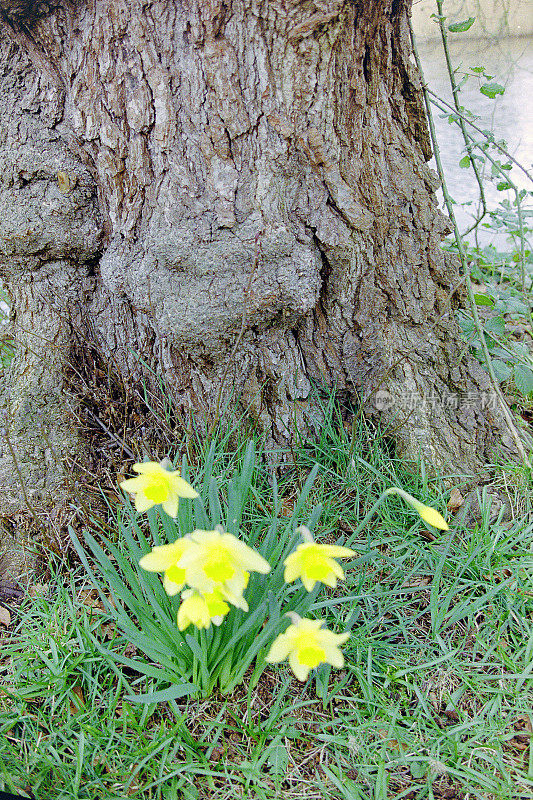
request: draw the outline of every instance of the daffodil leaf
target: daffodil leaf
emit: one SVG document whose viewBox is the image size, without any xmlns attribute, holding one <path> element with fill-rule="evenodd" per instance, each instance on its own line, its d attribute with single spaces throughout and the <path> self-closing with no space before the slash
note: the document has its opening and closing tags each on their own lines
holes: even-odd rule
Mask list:
<svg viewBox="0 0 533 800">
<path fill-rule="evenodd" d="M 196 692 L 198 688 L 193 684 L 187 682 L 182 684 L 175 684 L 163 690 L 137 695 L 125 695 L 124 699 L 131 702 L 145 704 L 156 704 L 162 702 L 166 702 L 188 696 Z"/>
</svg>

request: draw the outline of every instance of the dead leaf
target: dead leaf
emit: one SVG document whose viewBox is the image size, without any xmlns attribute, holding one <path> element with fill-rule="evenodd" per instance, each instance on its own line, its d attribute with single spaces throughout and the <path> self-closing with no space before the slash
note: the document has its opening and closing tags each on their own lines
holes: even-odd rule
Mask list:
<svg viewBox="0 0 533 800">
<path fill-rule="evenodd" d="M 448 499 L 447 507 L 450 512 L 454 512 L 464 505 L 464 499 L 459 490 L 455 486 L 451 491 L 449 501 Z"/>
<path fill-rule="evenodd" d="M 76 183 L 76 177 L 71 175 L 64 171 L 59 171 L 57 174 L 57 184 L 59 191 L 63 194 L 68 194 L 74 187 Z"/>
<path fill-rule="evenodd" d="M 280 517 L 288 518 L 292 515 L 294 508 L 295 503 L 294 499 L 288 498 L 283 498 L 280 503 L 279 512 L 278 512 Z"/>
<path fill-rule="evenodd" d="M 447 707 L 443 712 L 446 717 L 450 720 L 454 722 L 458 722 L 459 721 L 459 717 L 458 712 L 454 709 L 450 707 Z"/>
<path fill-rule="evenodd" d="M 530 714 L 523 713 L 517 717 L 516 723 L 519 723 L 521 728 L 526 731 L 530 734 L 533 734 L 533 726 Z"/>
<path fill-rule="evenodd" d="M 72 714 L 76 714 L 85 707 L 85 701 L 82 689 L 80 686 L 75 686 L 70 690 L 74 696 L 70 701 L 70 709 Z"/>
<path fill-rule="evenodd" d="M 11 617 L 10 613 L 7 608 L 3 607 L 5 606 L 0 606 L 0 625 L 5 625 L 3 626 L 8 627 L 11 621 Z"/>
<path fill-rule="evenodd" d="M 433 533 L 426 529 L 423 528 L 419 529 L 418 534 L 423 538 L 430 542 L 436 541 L 436 537 Z"/>
<path fill-rule="evenodd" d="M 129 658 L 134 658 L 137 654 L 137 649 L 133 643 L 129 642 L 126 646 L 124 650 L 124 655 Z"/>
<path fill-rule="evenodd" d="M 219 745 L 213 749 L 210 760 L 216 762 L 220 761 L 223 758 L 224 754 L 224 747 L 221 745 Z"/>
<path fill-rule="evenodd" d="M 115 638 L 116 632 L 116 622 L 110 622 L 104 624 L 100 626 L 101 633 L 103 634 L 103 640 L 107 640 Z"/>
<path fill-rule="evenodd" d="M 83 589 L 78 592 L 78 598 L 82 604 L 100 612 L 104 613 L 106 610 L 99 596 L 98 591 L 94 588 L 90 588 L 88 589 Z"/>
<path fill-rule="evenodd" d="M 431 582 L 431 578 L 424 576 L 413 576 L 413 577 L 403 583 L 402 582 L 402 587 L 410 588 L 427 587 Z"/>
<path fill-rule="evenodd" d="M 49 584 L 34 583 L 30 586 L 28 590 L 29 595 L 33 598 L 45 596 L 48 592 L 49 588 Z"/>
<path fill-rule="evenodd" d="M 378 733 L 380 737 L 386 741 L 387 746 L 391 749 L 401 752 L 409 749 L 407 745 L 394 739 L 389 739 L 387 730 L 382 729 L 378 729 Z"/>
<path fill-rule="evenodd" d="M 493 582 L 497 584 L 509 578 L 513 575 L 512 571 L 506 567 L 500 570 L 496 571 L 492 576 L 488 574 L 483 575 L 484 579 L 488 582 Z"/>
</svg>

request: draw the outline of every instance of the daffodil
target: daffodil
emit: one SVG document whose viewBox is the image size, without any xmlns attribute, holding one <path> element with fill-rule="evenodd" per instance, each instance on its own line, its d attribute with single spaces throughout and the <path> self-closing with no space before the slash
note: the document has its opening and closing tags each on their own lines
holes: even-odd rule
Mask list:
<svg viewBox="0 0 533 800">
<path fill-rule="evenodd" d="M 119 485 L 125 491 L 135 495 L 135 506 L 138 512 L 143 512 L 154 506 L 160 504 L 169 516 L 176 517 L 179 497 L 192 499 L 198 497 L 198 493 L 181 477 L 178 471 L 172 471 L 166 468 L 170 463 L 166 458 L 162 463 L 148 462 L 134 464 L 132 468 L 135 472 L 140 473 L 138 477 L 124 480 Z"/>
<path fill-rule="evenodd" d="M 433 508 L 422 503 L 405 491 L 397 487 L 392 487 L 384 492 L 384 495 L 397 494 L 401 497 L 416 510 L 420 517 L 426 522 L 434 527 L 443 530 L 448 530 L 449 526 L 448 525 L 440 513 Z"/>
<path fill-rule="evenodd" d="M 188 549 L 180 559 L 179 566 L 185 570 L 187 584 L 201 593 L 209 593 L 217 589 L 225 599 L 234 605 L 247 611 L 248 606 L 242 595 L 248 582 L 250 570 L 266 574 L 271 570 L 270 565 L 264 558 L 233 535 L 225 532 L 220 525 L 215 530 L 207 531 L 198 529 L 189 534 L 196 547 Z"/>
<path fill-rule="evenodd" d="M 224 617 L 229 611 L 229 607 L 218 591 L 207 594 L 202 594 L 194 590 L 190 589 L 182 592 L 182 602 L 179 608 L 177 617 L 178 627 L 180 631 L 185 630 L 191 623 L 200 629 L 208 628 L 212 622 L 216 625 L 220 625 Z"/>
<path fill-rule="evenodd" d="M 191 539 L 187 537 L 183 537 L 168 545 L 156 546 L 147 554 L 140 559 L 139 564 L 143 569 L 152 572 L 164 572 L 164 578 L 163 583 L 165 590 L 170 597 L 180 592 L 186 582 L 186 578 L 185 569 L 181 568 L 178 563 L 185 552 L 194 545 Z"/>
<path fill-rule="evenodd" d="M 311 592 L 317 582 L 321 582 L 333 588 L 337 586 L 337 579 L 344 580 L 344 571 L 334 558 L 344 558 L 356 555 L 354 551 L 348 548 L 334 545 L 315 543 L 310 532 L 304 525 L 298 529 L 305 541 L 297 547 L 295 551 L 286 558 L 284 562 L 285 569 L 284 576 L 285 583 L 290 583 L 301 577 L 302 582 L 307 591 Z"/>
<path fill-rule="evenodd" d="M 293 622 L 284 633 L 279 635 L 272 644 L 268 654 L 265 660 L 270 663 L 278 663 L 288 658 L 291 669 L 298 680 L 305 681 L 311 670 L 323 663 L 328 663 L 337 668 L 341 668 L 344 664 L 344 658 L 339 646 L 345 643 L 349 637 L 350 633 L 336 634 L 327 629 L 323 628 L 323 621 L 302 618 L 293 612 L 288 613 Z"/>
</svg>

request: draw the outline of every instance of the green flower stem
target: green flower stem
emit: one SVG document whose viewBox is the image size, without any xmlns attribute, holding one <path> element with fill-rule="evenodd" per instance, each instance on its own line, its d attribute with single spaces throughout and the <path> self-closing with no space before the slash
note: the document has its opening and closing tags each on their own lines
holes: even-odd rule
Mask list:
<svg viewBox="0 0 533 800">
<path fill-rule="evenodd" d="M 443 530 L 447 529 L 446 522 L 436 510 L 422 503 L 404 490 L 398 487 L 389 487 L 380 496 L 369 511 L 350 536 L 346 543 L 347 546 L 352 542 L 365 526 L 380 506 L 386 499 L 390 495 L 398 495 L 406 502 L 413 507 L 420 517 L 427 523 Z"/>
<path fill-rule="evenodd" d="M 389 494 L 394 493 L 390 487 L 389 489 L 385 490 L 373 505 L 370 510 L 363 519 L 357 526 L 344 545 L 349 547 L 355 540 L 359 533 L 363 530 L 385 500 Z"/>
</svg>

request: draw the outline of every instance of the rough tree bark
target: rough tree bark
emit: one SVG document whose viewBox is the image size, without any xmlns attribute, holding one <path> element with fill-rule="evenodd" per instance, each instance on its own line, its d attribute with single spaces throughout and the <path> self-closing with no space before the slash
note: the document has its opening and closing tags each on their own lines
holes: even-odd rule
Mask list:
<svg viewBox="0 0 533 800">
<path fill-rule="evenodd" d="M 490 388 L 483 370 L 465 354 L 452 313 L 461 281 L 456 263 L 438 245 L 449 227 L 435 200 L 436 176 L 426 165 L 431 154 L 418 75 L 410 59 L 409 0 L 58 0 L 52 3 L 0 1 L 0 264 L 2 280 L 11 297 L 16 353 L 5 398 L 5 439 L 0 470 L 1 507 L 5 520 L 15 521 L 29 503 L 42 507 L 65 497 L 63 471 L 83 451 L 83 436 L 73 423 L 74 399 L 64 382 L 71 363 L 70 376 L 89 374 L 95 357 L 127 385 L 153 382 L 154 373 L 166 383 L 178 414 L 211 421 L 218 407 L 236 397 L 275 442 L 287 441 L 296 426 L 307 431 L 317 422 L 311 384 L 332 386 L 390 424 L 400 453 L 458 470 L 477 470 L 497 444 L 511 447 L 507 428 L 498 411 L 482 403 Z"/>
</svg>

